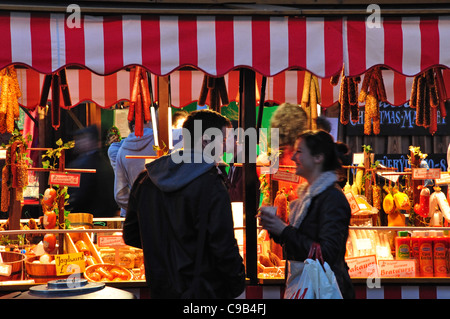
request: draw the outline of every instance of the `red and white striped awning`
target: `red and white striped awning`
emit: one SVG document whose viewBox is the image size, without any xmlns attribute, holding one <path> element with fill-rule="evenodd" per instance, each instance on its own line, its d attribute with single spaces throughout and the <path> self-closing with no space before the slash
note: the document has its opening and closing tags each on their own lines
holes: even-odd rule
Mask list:
<svg viewBox="0 0 450 319">
<path fill-rule="evenodd" d="M 382 65 L 404 75 L 411 76 L 418 74 L 431 67 L 435 66 L 450 67 L 450 16 L 439 16 L 411 17 L 381 17 L 378 25 L 376 20 L 368 23 L 362 18 L 347 18 L 344 22 L 344 59 L 346 75 L 353 76 L 360 75 L 375 65 Z"/>
<path fill-rule="evenodd" d="M 103 108 L 108 108 L 121 101 L 129 101 L 134 77 L 134 70 L 128 71 L 122 70 L 107 76 L 101 76 L 85 69 L 67 69 L 66 74 L 73 107 L 82 102 L 92 102 Z M 285 71 L 267 79 L 265 101 L 272 102 L 279 104 L 286 102 L 300 104 L 301 100 L 303 87 L 304 71 Z M 173 71 L 170 76 L 171 92 L 171 102 L 173 107 L 180 108 L 197 101 L 200 93 L 204 74 L 202 71 L 183 71 Z M 17 76 L 22 93 L 18 103 L 27 108 L 34 109 L 39 103 L 43 81 L 45 75 L 31 69 L 17 69 Z M 382 73 L 388 102 L 392 105 L 401 105 L 409 101 L 413 78 L 404 76 L 390 70 L 383 70 Z M 335 104 L 339 97 L 339 86 L 331 86 L 329 78 L 321 78 L 319 82 L 322 102 L 321 106 L 325 108 Z M 230 101 L 237 101 L 239 88 L 239 71 L 232 71 L 225 75 L 226 86 Z M 447 91 L 447 99 L 450 99 L 450 70 L 444 70 L 443 75 Z M 260 88 L 263 76 L 256 74 L 256 87 Z M 152 75 L 153 92 L 157 92 L 156 87 L 156 76 Z M 156 102 L 158 97 L 155 95 Z"/>
<path fill-rule="evenodd" d="M 100 75 L 111 74 L 131 65 L 141 65 L 155 75 L 166 75 L 183 66 L 192 66 L 208 74 L 221 76 L 238 67 L 247 67 L 269 77 L 291 68 L 306 69 L 320 77 L 328 77 L 340 71 L 343 61 L 342 18 L 267 17 L 233 16 L 155 16 L 143 15 L 95 16 L 81 15 L 79 27 L 69 27 L 66 22 L 67 15 L 58 13 L 0 12 L 0 68 L 13 64 L 23 64 L 45 74 L 49 74 L 65 66 L 76 65 L 84 67 Z"/>
</svg>

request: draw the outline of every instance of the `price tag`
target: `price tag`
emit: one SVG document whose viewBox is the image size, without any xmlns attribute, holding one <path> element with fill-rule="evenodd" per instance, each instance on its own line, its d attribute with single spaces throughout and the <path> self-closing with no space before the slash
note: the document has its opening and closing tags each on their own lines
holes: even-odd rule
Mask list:
<svg viewBox="0 0 450 319">
<path fill-rule="evenodd" d="M 352 215 L 360 211 L 360 208 L 352 192 L 346 192 L 345 195 L 350 205 L 351 209 L 351 213 Z"/>
<path fill-rule="evenodd" d="M 424 168 L 413 168 L 412 171 L 412 179 L 415 180 L 437 179 L 441 179 L 441 170 L 437 168 L 430 169 Z"/>
<path fill-rule="evenodd" d="M 79 252 L 81 253 L 76 253 L 56 255 L 55 256 L 56 276 L 63 276 L 72 274 L 77 273 L 81 273 L 85 271 L 85 267 L 84 252 Z"/>
</svg>

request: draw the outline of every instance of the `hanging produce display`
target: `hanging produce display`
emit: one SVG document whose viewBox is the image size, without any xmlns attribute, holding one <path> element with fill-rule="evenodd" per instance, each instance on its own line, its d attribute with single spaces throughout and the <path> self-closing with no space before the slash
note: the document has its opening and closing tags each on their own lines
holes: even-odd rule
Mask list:
<svg viewBox="0 0 450 319">
<path fill-rule="evenodd" d="M 47 74 L 44 78 L 39 105 L 41 107 L 47 106 L 50 89 L 52 89 L 51 115 L 51 119 L 52 127 L 56 130 L 58 130 L 60 125 L 60 98 L 62 94 L 62 96 L 65 108 L 72 106 L 71 98 L 66 75 L 66 71 L 64 68 L 59 71 L 52 74 Z"/>
<path fill-rule="evenodd" d="M 317 128 L 316 124 L 316 120 L 318 116 L 318 111 L 317 107 L 321 102 L 321 97 L 319 84 L 317 76 L 314 75 L 306 71 L 304 77 L 301 105 L 302 107 L 308 115 L 308 120 L 310 121 L 309 126 L 312 130 Z"/>
<path fill-rule="evenodd" d="M 439 68 L 432 68 L 414 77 L 411 91 L 411 95 L 409 103 L 410 107 L 416 109 L 416 125 L 421 126 L 425 128 L 429 128 L 429 133 L 434 134 L 437 130 L 437 111 L 439 107 L 442 117 L 446 117 L 445 100 L 446 95 L 445 86 L 441 71 Z"/>
<path fill-rule="evenodd" d="M 385 89 L 382 76 L 380 67 L 375 67 L 370 70 L 365 74 L 361 89 L 358 98 L 358 102 L 365 102 L 364 134 L 369 135 L 373 132 L 377 136 L 380 132 L 380 118 L 379 103 L 380 101 L 385 102 L 387 101 L 386 96 Z"/>
<path fill-rule="evenodd" d="M 149 81 L 147 71 L 141 67 L 137 66 L 135 70 L 135 74 L 134 79 L 130 100 L 130 105 L 128 113 L 128 121 L 130 122 L 134 120 L 135 124 L 135 135 L 138 137 L 143 137 L 144 123 L 151 121 L 151 116 L 152 98 L 149 86 Z"/>
<path fill-rule="evenodd" d="M 341 73 L 334 76 L 330 78 L 330 84 L 333 86 L 337 86 L 339 82 L 339 78 L 341 77 L 341 82 L 339 94 L 339 102 L 341 106 L 340 113 L 340 121 L 343 125 L 348 124 L 350 119 L 354 123 L 358 122 L 359 116 L 358 91 L 358 86 L 361 80 L 360 76 L 356 77 L 346 77 L 344 74 L 342 69 Z"/>
<path fill-rule="evenodd" d="M 229 100 L 225 81 L 225 77 L 212 77 L 205 74 L 203 80 L 201 89 L 198 101 L 198 106 L 205 106 L 208 95 L 210 100 L 209 105 L 211 109 L 220 112 L 221 105 L 226 107 L 229 103 Z"/>
<path fill-rule="evenodd" d="M 26 152 L 27 144 L 24 138 L 17 131 L 13 131 L 16 132 L 11 138 L 9 144 L 5 146 L 6 150 L 6 159 L 5 164 L 2 170 L 1 208 L 1 211 L 7 212 L 13 201 L 23 201 L 23 190 L 28 184 L 28 158 Z M 15 198 L 11 197 L 15 195 Z"/>
<path fill-rule="evenodd" d="M 0 71 L 1 94 L 0 95 L 0 133 L 11 133 L 14 131 L 15 121 L 19 119 L 20 113 L 20 109 L 19 105 L 18 100 L 21 96 L 21 93 L 19 85 L 15 68 L 12 65 L 5 68 Z"/>
</svg>

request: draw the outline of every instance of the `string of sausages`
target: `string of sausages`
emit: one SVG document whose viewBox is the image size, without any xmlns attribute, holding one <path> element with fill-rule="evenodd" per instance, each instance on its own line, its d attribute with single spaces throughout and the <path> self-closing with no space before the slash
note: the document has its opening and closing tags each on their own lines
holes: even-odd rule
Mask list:
<svg viewBox="0 0 450 319">
<path fill-rule="evenodd" d="M 203 80 L 201 89 L 198 101 L 198 106 L 204 106 L 206 103 L 206 101 L 209 94 L 210 101 L 209 105 L 211 109 L 215 111 L 220 112 L 221 105 L 226 106 L 229 104 L 229 100 L 227 92 L 226 85 L 224 77 L 215 77 L 209 76 L 205 74 Z"/>
<path fill-rule="evenodd" d="M 60 97 L 62 96 L 65 107 L 69 107 L 73 105 L 72 104 L 65 69 L 61 69 L 60 71 L 45 75 L 42 86 L 40 99 L 39 106 L 44 108 L 47 104 L 49 95 L 50 87 L 52 90 L 51 115 L 52 127 L 56 130 L 58 130 L 60 123 Z"/>
<path fill-rule="evenodd" d="M 0 95 L 0 134 L 8 133 L 12 133 L 14 129 L 15 121 L 20 117 L 20 111 L 18 99 L 21 97 L 21 92 L 20 90 L 16 72 L 14 66 L 12 65 L 5 68 L 0 71 L 1 94 Z"/>
<path fill-rule="evenodd" d="M 342 69 L 341 73 L 331 77 L 330 82 L 332 86 L 336 86 L 339 82 L 339 77 L 341 77 L 341 81 L 339 97 L 340 109 L 340 122 L 345 125 L 349 123 L 350 119 L 354 123 L 359 122 L 359 102 L 365 102 L 364 123 L 364 134 L 369 135 L 373 133 L 377 135 L 380 133 L 380 114 L 379 105 L 380 101 L 387 102 L 385 89 L 380 67 L 374 67 L 366 72 L 362 83 L 360 91 L 358 95 L 358 86 L 361 81 L 360 77 L 349 77 L 345 76 Z"/>
<path fill-rule="evenodd" d="M 321 103 L 321 97 L 318 79 L 317 77 L 309 72 L 305 71 L 302 94 L 301 105 L 307 114 L 309 114 L 308 119 L 310 122 L 310 126 L 312 130 L 317 128 L 316 124 L 316 120 L 318 116 L 318 112 L 317 105 Z"/>
<path fill-rule="evenodd" d="M 439 68 L 432 68 L 424 72 L 415 76 L 413 82 L 409 104 L 411 108 L 416 108 L 416 125 L 428 128 L 430 133 L 433 134 L 437 131 L 437 112 L 439 108 L 442 117 L 446 117 L 445 101 L 446 93 L 445 86 L 441 71 Z"/>
<path fill-rule="evenodd" d="M 10 192 L 12 187 L 16 189 L 16 196 L 15 200 L 20 201 L 23 199 L 23 188 L 28 185 L 28 178 L 27 163 L 24 159 L 24 145 L 22 141 L 17 140 L 7 146 L 5 165 L 2 170 L 2 178 L 1 201 L 1 211 L 7 212 L 11 202 L 11 196 Z"/>
<path fill-rule="evenodd" d="M 135 73 L 131 95 L 130 100 L 130 105 L 128 113 L 128 122 L 135 121 L 135 134 L 138 138 L 143 136 L 144 122 L 146 123 L 151 120 L 151 115 L 150 108 L 152 104 L 152 101 L 150 92 L 148 75 L 146 70 L 139 66 L 136 66 Z"/>
</svg>

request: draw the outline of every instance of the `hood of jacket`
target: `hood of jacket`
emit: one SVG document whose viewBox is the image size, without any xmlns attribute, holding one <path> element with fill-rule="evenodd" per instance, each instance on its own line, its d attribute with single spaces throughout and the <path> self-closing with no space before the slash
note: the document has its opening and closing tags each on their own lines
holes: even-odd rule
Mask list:
<svg viewBox="0 0 450 319">
<path fill-rule="evenodd" d="M 180 189 L 188 184 L 196 178 L 210 170 L 212 167 L 217 166 L 213 159 L 203 154 L 195 152 L 185 152 L 182 150 L 177 150 L 172 153 L 161 157 L 146 165 L 145 167 L 150 178 L 155 185 L 164 192 L 171 192 Z"/>
<path fill-rule="evenodd" d="M 121 147 L 128 150 L 133 151 L 140 151 L 146 148 L 149 144 L 153 144 L 154 142 L 153 130 L 150 128 L 144 128 L 144 133 L 142 137 L 137 137 L 134 132 L 131 132 L 126 138 L 122 144 Z"/>
</svg>

